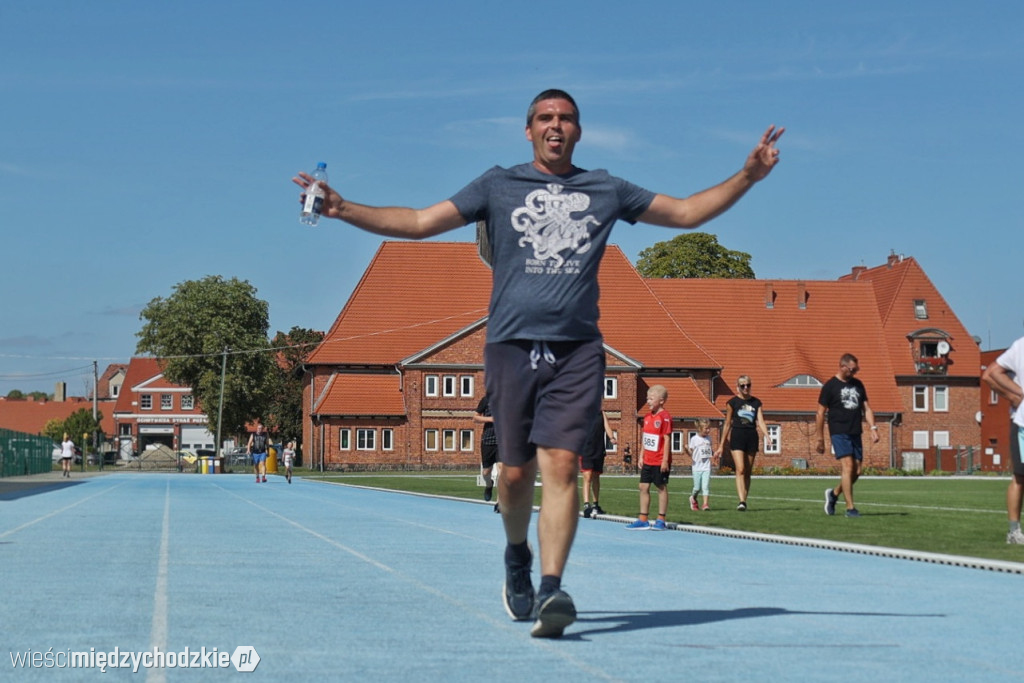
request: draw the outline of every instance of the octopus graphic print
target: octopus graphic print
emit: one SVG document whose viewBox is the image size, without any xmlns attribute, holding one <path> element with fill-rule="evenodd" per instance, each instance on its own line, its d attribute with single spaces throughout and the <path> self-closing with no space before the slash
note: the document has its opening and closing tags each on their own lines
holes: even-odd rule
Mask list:
<svg viewBox="0 0 1024 683">
<path fill-rule="evenodd" d="M 591 227 L 601 225 L 592 214 L 577 218 L 573 215 L 585 212 L 590 206 L 591 201 L 588 195 L 577 192 L 563 193 L 563 186 L 551 182 L 545 188 L 533 191 L 527 195 L 524 206 L 513 211 L 511 217 L 512 227 L 523 236 L 519 240 L 519 247 L 532 246 L 535 266 L 543 266 L 547 272 L 559 272 L 573 254 L 584 254 L 591 248 Z"/>
</svg>

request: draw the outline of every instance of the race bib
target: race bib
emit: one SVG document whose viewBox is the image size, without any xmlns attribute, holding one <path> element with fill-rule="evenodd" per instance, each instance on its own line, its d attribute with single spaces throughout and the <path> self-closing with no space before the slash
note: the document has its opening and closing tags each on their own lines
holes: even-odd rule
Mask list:
<svg viewBox="0 0 1024 683">
<path fill-rule="evenodd" d="M 657 434 L 643 433 L 643 449 L 649 451 L 658 452 L 659 450 L 660 435 Z"/>
</svg>

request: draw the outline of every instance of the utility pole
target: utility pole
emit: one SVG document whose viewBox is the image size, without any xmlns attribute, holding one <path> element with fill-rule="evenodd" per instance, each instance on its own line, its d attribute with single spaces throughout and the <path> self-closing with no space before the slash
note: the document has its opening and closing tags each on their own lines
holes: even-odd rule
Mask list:
<svg viewBox="0 0 1024 683">
<path fill-rule="evenodd" d="M 226 358 L 229 349 L 225 347 L 222 354 L 222 367 L 220 391 L 216 444 L 216 451 L 217 457 L 222 457 L 222 449 L 221 432 L 223 409 L 224 391 L 226 368 Z M 221 461 L 222 471 L 224 467 L 223 461 Z"/>
<path fill-rule="evenodd" d="M 93 360 L 93 378 L 94 382 L 93 391 L 93 418 L 94 422 L 93 437 L 93 446 L 97 459 L 100 471 L 103 467 L 103 456 L 99 451 L 99 435 L 98 412 L 98 370 L 97 361 Z"/>
</svg>

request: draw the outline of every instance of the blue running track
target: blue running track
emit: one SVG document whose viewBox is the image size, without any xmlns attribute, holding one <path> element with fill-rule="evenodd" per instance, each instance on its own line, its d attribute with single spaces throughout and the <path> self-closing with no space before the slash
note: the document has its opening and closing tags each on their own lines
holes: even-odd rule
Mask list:
<svg viewBox="0 0 1024 683">
<path fill-rule="evenodd" d="M 702 533 L 626 531 L 620 523 L 583 519 L 563 586 L 575 599 L 581 617 L 560 640 L 533 640 L 528 622 L 510 622 L 501 605 L 503 535 L 499 518 L 488 505 L 297 480 L 289 486 L 279 475 L 258 486 L 248 475 L 116 474 L 26 488 L 0 483 L 0 566 L 4 580 L 0 611 L 0 680 L 198 680 L 479 681 L 887 681 L 1024 681 L 1019 655 L 1024 576 L 1012 571 L 994 571 Z M 113 652 L 123 653 L 215 652 L 240 656 L 241 668 L 251 668 L 253 649 L 260 661 L 252 673 L 216 668 L 84 669 L 67 667 L 71 652 Z M 14 660 L 48 653 L 66 666 L 33 667 Z"/>
</svg>

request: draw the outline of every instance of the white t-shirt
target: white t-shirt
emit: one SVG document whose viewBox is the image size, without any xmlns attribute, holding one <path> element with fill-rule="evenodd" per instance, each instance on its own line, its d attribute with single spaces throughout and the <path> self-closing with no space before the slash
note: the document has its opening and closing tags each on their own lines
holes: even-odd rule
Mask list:
<svg viewBox="0 0 1024 683">
<path fill-rule="evenodd" d="M 72 440 L 68 440 L 61 443 L 62 450 L 61 457 L 64 458 L 74 458 L 74 444 Z"/>
<path fill-rule="evenodd" d="M 703 472 L 711 470 L 712 449 L 710 439 L 695 433 L 691 438 L 689 444 L 689 449 L 693 459 L 692 472 Z"/>
<path fill-rule="evenodd" d="M 1024 380 L 1024 337 L 1018 339 L 1002 354 L 996 360 L 997 364 L 1006 370 L 1012 373 L 1014 381 L 1019 385 L 1023 387 L 1022 380 Z M 1013 422 L 1018 426 L 1024 428 L 1024 402 L 1023 402 L 1011 413 Z"/>
</svg>

